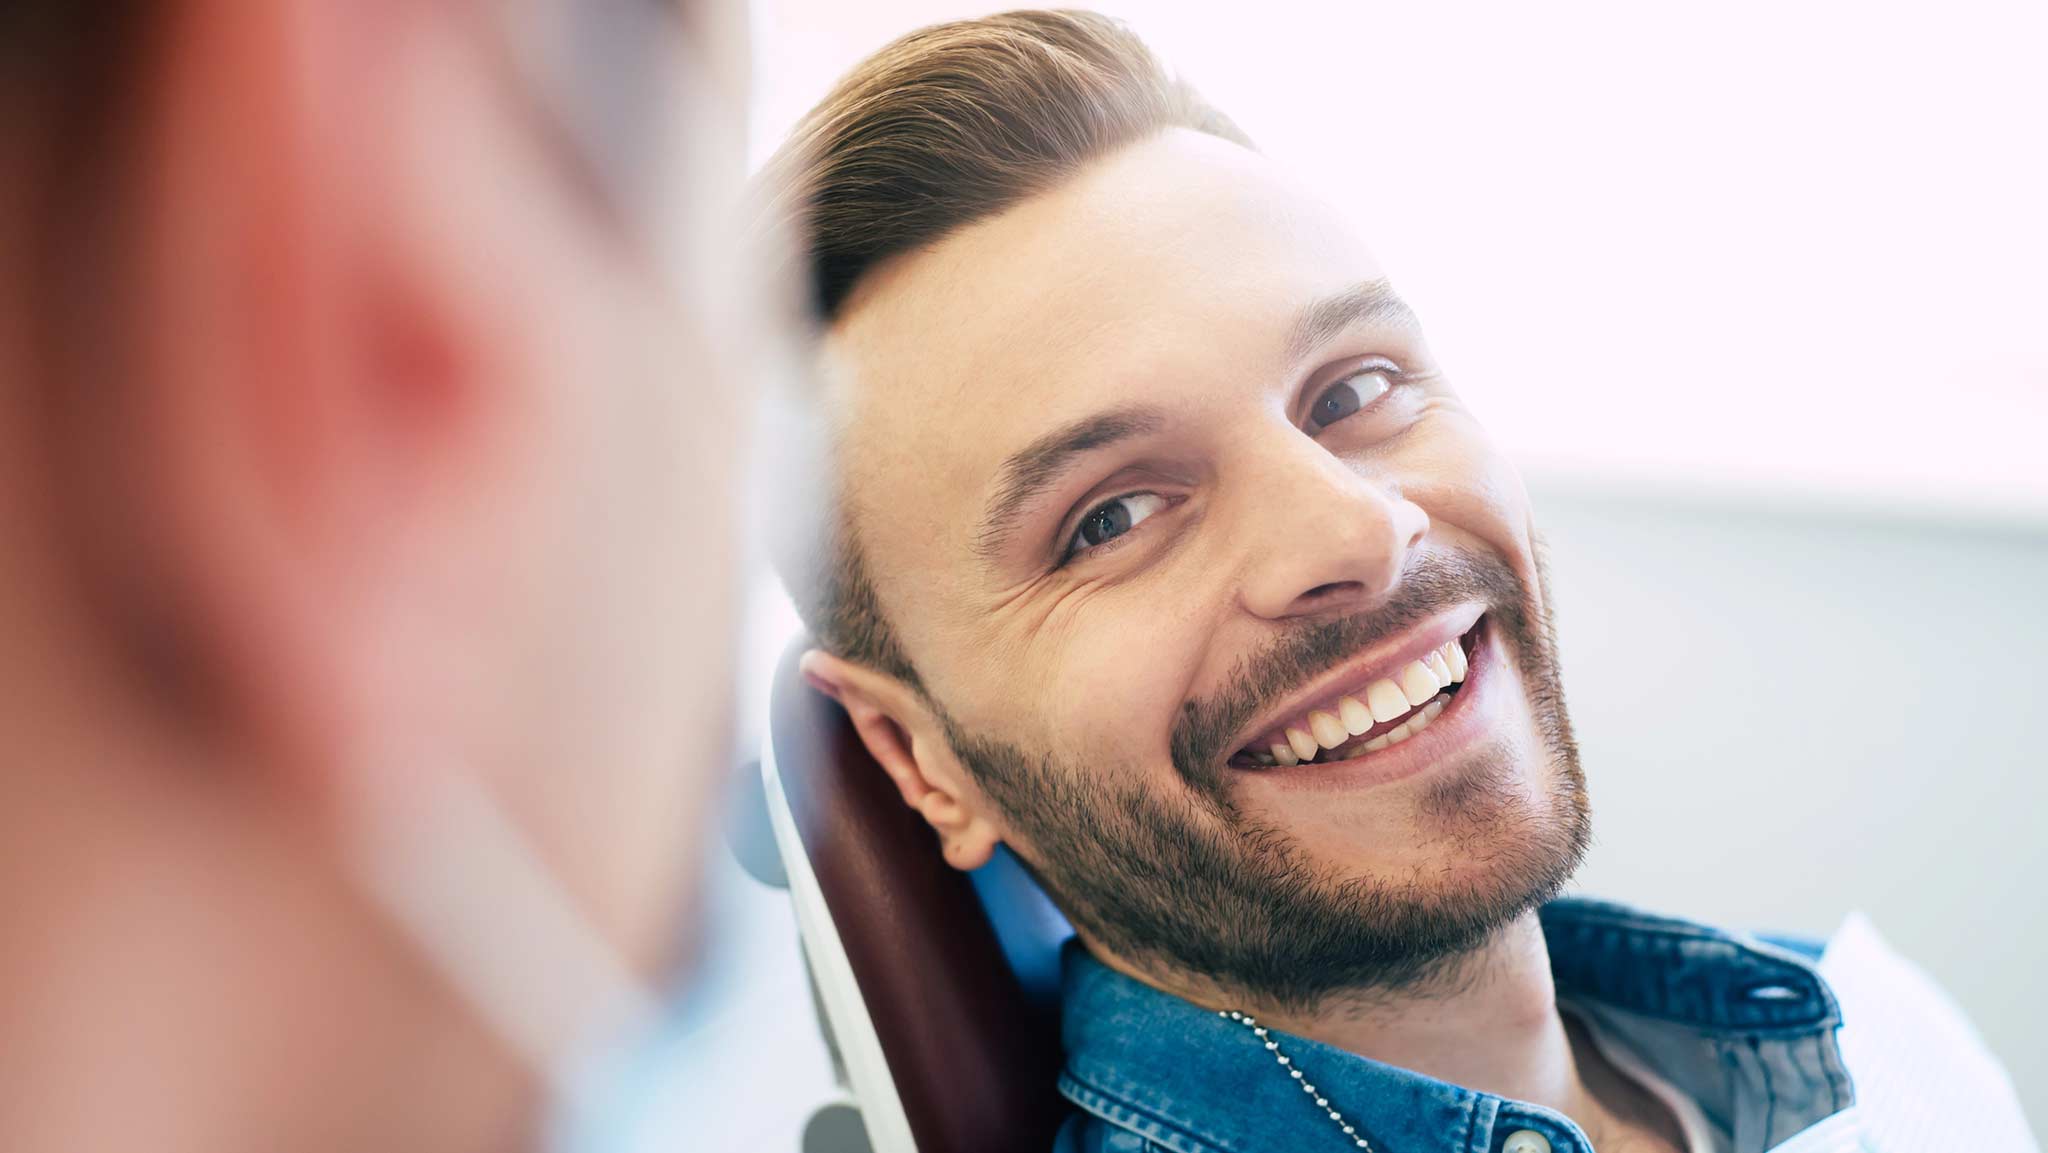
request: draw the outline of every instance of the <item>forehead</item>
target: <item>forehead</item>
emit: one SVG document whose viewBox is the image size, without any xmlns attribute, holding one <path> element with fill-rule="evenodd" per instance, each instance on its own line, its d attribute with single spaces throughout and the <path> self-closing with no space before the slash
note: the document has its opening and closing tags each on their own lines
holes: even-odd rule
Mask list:
<svg viewBox="0 0 2048 1153">
<path fill-rule="evenodd" d="M 1132 401 L 1165 403 L 1191 413 L 1278 386 L 1287 367 L 1279 358 L 1302 306 L 1381 274 L 1370 253 L 1330 207 L 1286 178 L 1269 160 L 1228 141 L 1176 129 L 1094 163 L 1070 182 L 880 268 L 861 286 L 825 343 L 845 447 L 842 460 L 855 522 L 879 569 L 909 561 L 935 577 L 969 549 L 977 512 L 1005 457 L 1054 427 Z"/>
</svg>

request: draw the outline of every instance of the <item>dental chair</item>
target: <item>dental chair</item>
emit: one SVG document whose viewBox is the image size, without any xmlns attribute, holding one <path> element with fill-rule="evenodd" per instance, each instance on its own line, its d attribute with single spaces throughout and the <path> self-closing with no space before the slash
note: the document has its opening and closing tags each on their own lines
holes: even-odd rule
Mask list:
<svg viewBox="0 0 2048 1153">
<path fill-rule="evenodd" d="M 809 641 L 800 638 L 781 659 L 771 691 L 769 734 L 760 764 L 768 819 L 792 898 L 823 1027 L 873 1153 L 1045 1153 L 1069 1108 L 1058 1095 L 1057 952 L 1072 930 L 1023 870 L 1006 854 L 970 876 L 944 864 L 931 829 L 903 801 L 881 767 L 872 760 L 842 709 L 804 682 L 796 666 Z"/>
</svg>

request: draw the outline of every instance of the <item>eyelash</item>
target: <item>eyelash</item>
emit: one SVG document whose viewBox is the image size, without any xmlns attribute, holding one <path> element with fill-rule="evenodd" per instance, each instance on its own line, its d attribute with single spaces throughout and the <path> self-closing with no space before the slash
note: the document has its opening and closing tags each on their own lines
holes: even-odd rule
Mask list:
<svg viewBox="0 0 2048 1153">
<path fill-rule="evenodd" d="M 1166 510 L 1174 501 L 1148 490 L 1139 490 L 1116 495 L 1090 506 L 1066 536 L 1067 544 L 1059 562 L 1062 567 L 1081 555 L 1097 555 L 1114 548 L 1129 537 L 1144 521 Z M 1143 497 L 1152 497 L 1162 502 L 1162 506 L 1133 521 L 1129 526 L 1110 539 L 1091 545 L 1080 543 L 1080 536 L 1087 524 L 1098 514 L 1122 502 L 1131 501 Z"/>
<path fill-rule="evenodd" d="M 1330 381 L 1321 388 L 1313 399 L 1304 418 L 1305 428 L 1312 436 L 1373 407 L 1375 403 L 1405 383 L 1405 375 L 1397 366 L 1385 361 L 1371 361 L 1356 366 L 1349 372 Z M 1368 375 L 1379 375 L 1387 380 L 1387 390 L 1361 400 L 1360 407 L 1327 425 L 1315 426 L 1312 419 L 1315 407 L 1337 385 Z"/>
</svg>

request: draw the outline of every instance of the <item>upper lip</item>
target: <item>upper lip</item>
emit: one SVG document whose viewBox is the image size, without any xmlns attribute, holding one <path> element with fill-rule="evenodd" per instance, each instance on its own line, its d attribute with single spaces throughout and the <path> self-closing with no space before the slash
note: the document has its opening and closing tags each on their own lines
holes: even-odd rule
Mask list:
<svg viewBox="0 0 2048 1153">
<path fill-rule="evenodd" d="M 1446 611 L 1398 635 L 1387 637 L 1363 652 L 1334 667 L 1260 714 L 1240 730 L 1224 753 L 1226 757 L 1233 756 L 1256 737 L 1274 727 L 1346 695 L 1361 695 L 1376 680 L 1392 677 L 1409 662 L 1470 631 L 1484 613 L 1484 605 L 1470 605 Z"/>
</svg>

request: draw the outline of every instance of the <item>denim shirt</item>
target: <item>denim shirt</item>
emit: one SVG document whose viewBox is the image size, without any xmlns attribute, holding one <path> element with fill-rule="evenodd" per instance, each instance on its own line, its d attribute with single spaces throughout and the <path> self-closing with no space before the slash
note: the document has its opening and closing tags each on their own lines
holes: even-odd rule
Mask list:
<svg viewBox="0 0 2048 1153">
<path fill-rule="evenodd" d="M 1759 1153 L 1850 1109 L 1855 1096 L 1836 1037 L 1841 1018 L 1835 998 L 1805 952 L 1607 903 L 1565 898 L 1540 910 L 1560 1004 L 1584 1015 L 1673 1087 L 1696 1100 L 1722 1147 L 1736 1153 Z M 1238 1153 L 1356 1149 L 1245 1026 L 1112 971 L 1071 942 L 1063 959 L 1063 1034 L 1067 1057 L 1059 1090 L 1079 1108 L 1056 1139 L 1055 1153 Z M 1377 1153 L 1496 1153 L 1523 1130 L 1541 1135 L 1554 1153 L 1592 1153 L 1587 1136 L 1563 1114 L 1541 1106 L 1467 1089 L 1276 1031 L 1273 1039 Z M 1815 1148 L 1862 1148 L 1853 1137 Z M 1517 1146 L 1541 1148 L 1524 1136 Z"/>
</svg>

